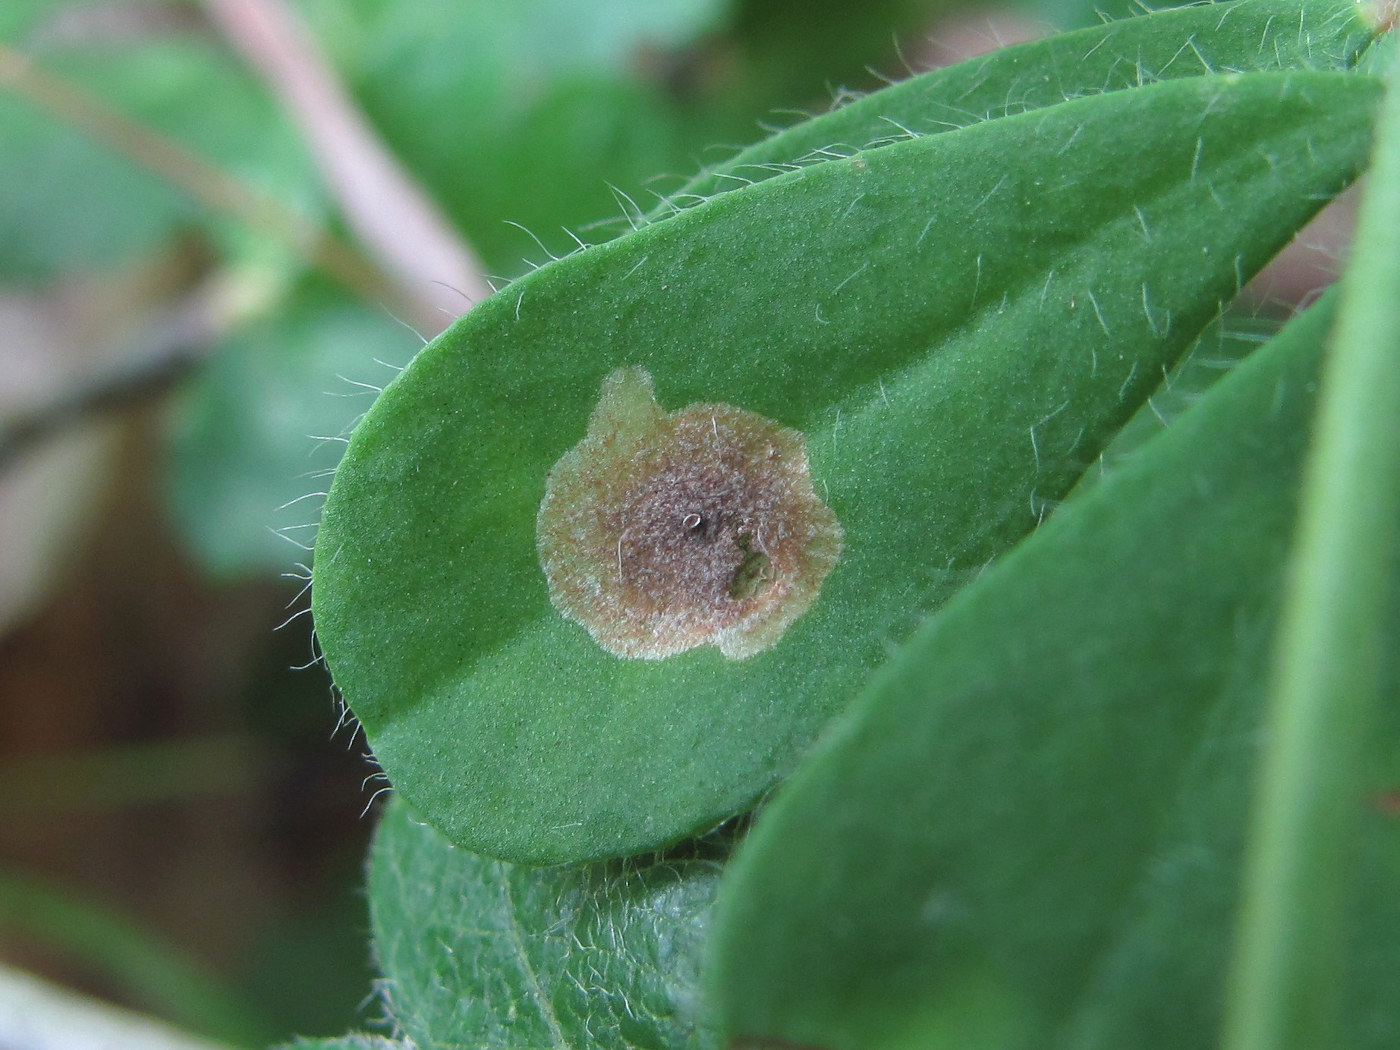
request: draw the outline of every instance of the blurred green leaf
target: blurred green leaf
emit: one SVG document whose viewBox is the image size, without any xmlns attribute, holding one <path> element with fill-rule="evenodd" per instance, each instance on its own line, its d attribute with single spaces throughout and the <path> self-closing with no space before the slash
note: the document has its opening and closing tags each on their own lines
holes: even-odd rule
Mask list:
<svg viewBox="0 0 1400 1050">
<path fill-rule="evenodd" d="M 0 278 L 31 281 L 49 279 L 64 271 L 109 266 L 153 249 L 179 230 L 198 225 L 210 231 L 222 247 L 244 258 L 267 255 L 280 264 L 288 262 L 288 249 L 271 245 L 223 216 L 213 215 L 138 167 L 135 163 L 90 140 L 9 91 L 0 91 L 0 270 Z M 268 94 L 226 54 L 193 36 L 157 39 L 134 46 L 104 47 L 92 43 L 45 49 L 33 56 L 35 62 L 128 116 L 165 135 L 261 191 L 310 216 L 324 208 L 319 182 L 297 137 Z M 217 119 L 210 118 L 210 99 L 218 100 Z"/>
<path fill-rule="evenodd" d="M 535 93 L 530 106 L 489 107 L 474 125 L 457 127 L 446 138 L 419 139 L 422 127 L 401 111 L 388 119 L 398 130 L 387 134 L 404 154 L 416 160 L 417 169 L 467 232 L 471 242 L 497 273 L 513 277 L 525 268 L 524 259 L 539 259 L 543 248 L 559 256 L 578 246 L 563 228 L 579 230 L 584 241 L 606 240 L 628 229 L 627 221 L 613 217 L 636 210 L 612 186 L 636 186 L 682 162 L 685 132 L 673 107 L 652 88 L 623 80 L 577 77 L 554 82 Z"/>
<path fill-rule="evenodd" d="M 1143 11 L 1143 5 L 1132 0 L 1104 0 L 1100 3 L 1093 0 L 1031 0 L 1028 6 L 1028 14 L 1043 19 L 1058 30 L 1074 30 L 1100 24 L 1105 21 L 1116 21 L 1134 18 Z M 1187 8 L 1194 0 L 1186 0 L 1180 3 L 1175 2 L 1151 9 L 1155 11 Z"/>
<path fill-rule="evenodd" d="M 315 623 L 333 672 L 390 779 L 424 817 L 462 846 L 536 864 L 641 851 L 674 841 L 744 809 L 784 774 L 912 623 L 1032 528 L 1238 287 L 1363 163 L 1376 82 L 1344 73 L 1258 74 L 1187 79 L 1102 95 L 862 153 L 774 178 L 542 269 L 481 305 L 420 355 L 357 428 L 326 509 L 316 556 Z M 551 609 L 535 553 L 534 519 L 547 471 L 581 436 L 601 378 L 622 363 L 649 367 L 664 406 L 722 399 L 807 431 L 815 478 L 846 529 L 847 551 L 816 604 L 775 649 L 738 663 L 704 649 L 659 662 L 616 660 Z"/>
<path fill-rule="evenodd" d="M 390 0 L 348 6 L 336 0 L 308 4 L 311 19 L 385 140 L 428 188 L 490 268 L 512 277 L 523 269 L 522 259 L 539 255 L 531 237 L 506 223 L 517 223 L 534 232 L 557 254 L 575 245 L 560 227 L 576 228 L 621 209 L 608 184 L 636 187 L 659 172 L 695 166 L 688 156 L 717 136 L 716 117 L 679 103 L 648 70 L 653 51 L 684 46 L 727 19 L 728 0 L 585 2 L 542 0 L 506 4 L 485 0 L 451 3 Z"/>
<path fill-rule="evenodd" d="M 658 858 L 549 869 L 524 869 L 466 853 L 414 818 L 402 802 L 395 798 L 384 812 L 371 853 L 370 896 L 376 951 L 386 979 L 383 993 L 397 1023 L 418 1047 L 531 1048 L 550 1045 L 673 1050 L 700 1046 L 698 980 L 701 939 L 726 849 L 723 841 L 699 842 Z"/>
<path fill-rule="evenodd" d="M 188 544 L 209 571 L 224 577 L 286 568 L 307 557 L 294 544 L 311 545 L 320 497 L 308 497 L 324 490 L 343 449 L 344 434 L 368 405 L 377 387 L 390 379 L 421 343 L 413 333 L 386 313 L 312 281 L 263 319 L 245 326 L 215 348 L 206 367 L 177 399 L 171 425 L 167 484 L 173 516 Z"/>
<path fill-rule="evenodd" d="M 425 89 L 430 81 L 446 78 L 460 84 L 467 79 L 496 83 L 505 94 L 536 87 L 553 76 L 587 71 L 606 74 L 622 73 L 643 48 L 684 47 L 725 24 L 733 0 L 521 0 L 505 5 L 488 0 L 303 0 L 301 8 L 357 79 L 379 77 L 399 65 Z"/>
<path fill-rule="evenodd" d="M 335 871 L 323 864 L 306 883 L 306 895 L 269 908 L 247 942 L 238 981 L 244 995 L 256 1000 L 274 1031 L 284 1038 L 299 1032 L 333 1032 L 377 1022 L 380 1018 L 366 1010 L 368 990 L 378 974 L 367 939 L 366 907 L 362 865 L 348 852 L 337 860 Z M 309 866 L 299 857 L 296 863 L 303 870 Z"/>
<path fill-rule="evenodd" d="M 867 89 L 878 85 L 883 77 L 875 69 L 891 70 L 899 77 L 905 74 L 900 53 L 901 39 L 916 47 L 918 36 L 926 35 L 939 19 L 960 6 L 947 0 L 868 0 L 857 5 L 840 0 L 742 0 L 730 43 L 735 53 L 733 93 L 770 112 L 777 106 L 807 105 L 845 92 L 848 88 Z"/>
<path fill-rule="evenodd" d="M 671 49 L 691 44 L 705 34 L 717 30 L 727 19 L 732 0 L 533 0 L 512 5 L 510 31 L 516 43 L 512 53 L 549 72 L 590 67 L 606 71 L 622 70 L 637 59 L 641 49 Z M 503 7 L 488 0 L 476 0 L 475 7 L 481 12 L 498 18 Z M 451 8 L 457 14 L 462 6 L 459 2 Z M 518 72 L 521 63 L 514 61 L 511 67 Z"/>
<path fill-rule="evenodd" d="M 8 41 L 22 39 L 39 22 L 47 15 L 52 15 L 62 0 L 8 0 L 0 9 L 0 39 Z"/>
<path fill-rule="evenodd" d="M 1182 1047 L 1215 1044 L 1273 628 L 1328 315 L 1315 309 L 1243 365 L 1134 459 L 1056 517 L 926 624 L 767 809 L 726 876 L 717 918 L 712 984 L 725 1032 L 832 1048 Z M 1394 1047 L 1400 1031 L 1388 985 L 1400 960 L 1400 903 L 1389 889 L 1400 875 L 1400 825 L 1379 806 L 1363 815 L 1367 846 L 1351 876 L 1361 891 L 1347 923 L 1345 1047 Z M 1378 791 L 1400 777 L 1400 706 L 1392 703 L 1365 770 Z M 1388 696 L 1400 696 L 1400 659 L 1390 653 Z M 1392 625 L 1400 627 L 1400 601 L 1391 601 Z"/>
<path fill-rule="evenodd" d="M 0 932 L 60 952 L 67 961 L 111 983 L 112 987 L 198 1033 L 248 1047 L 264 1044 L 272 1027 L 256 1002 L 240 995 L 197 963 L 190 955 L 152 934 L 132 918 L 82 894 L 12 870 L 0 869 Z"/>
<path fill-rule="evenodd" d="M 240 735 L 211 735 L 133 744 L 111 744 L 99 749 L 12 757 L 7 763 L 8 780 L 0 789 L 0 810 L 12 817 L 21 816 L 56 821 L 84 811 L 111 812 L 135 805 L 167 803 L 187 797 L 240 791 L 264 774 L 263 759 L 252 737 Z"/>
<path fill-rule="evenodd" d="M 52 119 L 9 94 L 0 91 L 0 229 L 0 275 L 10 282 L 47 280 L 68 269 L 106 266 L 154 249 L 177 223 L 189 219 L 191 208 L 153 177 L 111 154 L 76 131 L 56 124 Z"/>
</svg>

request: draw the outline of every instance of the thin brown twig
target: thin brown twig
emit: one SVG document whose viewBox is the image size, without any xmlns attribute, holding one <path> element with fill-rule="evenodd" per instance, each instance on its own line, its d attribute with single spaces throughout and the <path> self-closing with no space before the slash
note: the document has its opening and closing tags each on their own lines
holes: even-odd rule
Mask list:
<svg viewBox="0 0 1400 1050">
<path fill-rule="evenodd" d="M 461 313 L 462 299 L 475 303 L 490 294 L 481 263 L 427 193 L 383 143 L 309 33 L 283 0 L 202 0 L 209 15 L 281 102 L 299 129 L 356 238 L 387 272 L 394 274 L 415 297 L 434 303 L 441 312 L 428 334 L 439 332 L 449 319 Z"/>
<path fill-rule="evenodd" d="M 339 239 L 269 197 L 259 194 L 237 179 L 172 140 L 129 117 L 66 80 L 41 69 L 23 55 L 0 42 L 0 84 L 141 166 L 208 208 L 231 215 L 270 238 L 289 245 L 304 258 L 367 301 L 381 303 L 416 318 L 421 312 L 420 304 L 353 245 Z"/>
</svg>

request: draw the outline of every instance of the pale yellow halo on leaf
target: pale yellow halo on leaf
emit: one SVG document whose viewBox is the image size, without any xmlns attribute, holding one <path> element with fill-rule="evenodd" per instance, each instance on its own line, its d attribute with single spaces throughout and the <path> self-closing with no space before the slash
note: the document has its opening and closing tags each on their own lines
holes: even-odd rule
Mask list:
<svg viewBox="0 0 1400 1050">
<path fill-rule="evenodd" d="M 605 650 L 620 657 L 658 659 L 712 644 L 736 660 L 769 649 L 810 606 L 841 553 L 843 530 L 812 487 L 804 435 L 750 411 L 719 403 L 696 403 L 668 414 L 657 404 L 648 372 L 635 367 L 616 371 L 606 378 L 583 440 L 561 457 L 549 474 L 537 519 L 538 552 L 555 609 L 582 625 Z"/>
</svg>

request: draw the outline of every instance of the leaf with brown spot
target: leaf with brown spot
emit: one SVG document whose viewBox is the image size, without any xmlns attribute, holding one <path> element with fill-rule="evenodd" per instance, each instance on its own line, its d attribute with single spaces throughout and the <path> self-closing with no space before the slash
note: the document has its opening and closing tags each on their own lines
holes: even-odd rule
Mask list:
<svg viewBox="0 0 1400 1050">
<path fill-rule="evenodd" d="M 1377 84 L 1356 74 L 1299 71 L 1198 77 L 1066 102 L 782 174 L 540 269 L 482 304 L 431 344 L 381 396 L 355 432 L 332 489 L 317 546 L 313 600 L 319 637 L 334 675 L 391 781 L 426 819 L 467 848 L 522 862 L 552 863 L 653 850 L 745 810 L 794 767 L 821 729 L 926 614 L 1035 528 L 1236 290 L 1364 163 Z M 537 553 L 536 518 L 550 469 L 585 432 L 601 380 L 624 364 L 646 367 L 669 403 L 729 403 L 806 434 L 813 486 L 841 523 L 845 548 L 814 603 L 771 648 L 736 662 L 705 645 L 663 660 L 617 660 L 554 609 Z"/>
</svg>

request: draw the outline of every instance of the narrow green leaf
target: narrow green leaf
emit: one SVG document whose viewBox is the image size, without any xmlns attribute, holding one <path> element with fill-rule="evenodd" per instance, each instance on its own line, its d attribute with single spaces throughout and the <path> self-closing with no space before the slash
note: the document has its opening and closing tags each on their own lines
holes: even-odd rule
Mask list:
<svg viewBox="0 0 1400 1050">
<path fill-rule="evenodd" d="M 1301 501 L 1294 564 L 1280 630 L 1268 729 L 1269 741 L 1259 779 L 1227 1037 L 1227 1050 L 1275 1050 L 1346 1045 L 1338 1036 L 1341 982 L 1347 949 L 1340 923 L 1357 891 L 1354 868 L 1366 789 L 1365 756 L 1373 738 L 1385 654 L 1396 645 L 1395 623 L 1387 616 L 1400 580 L 1393 555 L 1400 537 L 1400 57 L 1393 56 L 1389 92 L 1378 122 L 1377 142 L 1324 378 L 1316 434 Z"/>
<path fill-rule="evenodd" d="M 273 254 L 283 263 L 287 254 L 220 215 L 210 214 L 152 175 L 65 125 L 6 87 L 0 93 L 0 273 L 7 280 L 40 281 L 66 270 L 116 265 L 160 245 L 197 222 L 240 258 Z M 309 156 L 288 121 L 253 75 L 228 54 L 192 33 L 126 48 L 56 43 L 42 50 L 42 66 L 306 216 L 316 216 L 325 208 L 324 193 Z M 209 99 L 219 99 L 219 118 L 210 120 Z"/>
<path fill-rule="evenodd" d="M 26 940 L 58 952 L 72 964 L 138 1003 L 199 1033 L 243 1045 L 255 1045 L 267 1038 L 270 1025 L 256 1003 L 207 972 L 186 952 L 151 933 L 141 922 L 82 894 L 9 869 L 0 869 L 0 933 L 8 940 Z"/>
<path fill-rule="evenodd" d="M 847 103 L 831 112 L 788 128 L 696 176 L 653 212 L 654 217 L 796 165 L 807 164 L 919 136 L 951 131 L 977 122 L 1054 105 L 1070 99 L 1174 79 L 1229 72 L 1349 68 L 1375 33 L 1352 0 L 1240 0 L 1203 4 L 1108 23 L 994 51 L 975 59 L 929 72 Z"/>
<path fill-rule="evenodd" d="M 1057 516 L 931 619 L 766 809 L 727 873 L 716 916 L 710 983 L 726 1035 L 845 1050 L 958 1047 L 1098 1050 L 1216 1045 L 1246 813 L 1273 630 L 1327 316 L 1314 310 L 1246 362 L 1127 464 Z M 1400 1019 L 1388 987 L 1400 956 L 1400 905 L 1390 888 L 1400 876 L 1400 825 L 1379 806 L 1367 815 L 1367 850 L 1355 859 L 1365 892 L 1355 903 L 1346 973 L 1348 1024 L 1337 1046 L 1380 1050 L 1400 1040 Z M 1400 776 L 1400 705 L 1392 705 L 1379 764 L 1367 781 L 1379 787 Z M 1388 667 L 1388 694 L 1400 700 L 1400 653 Z"/>
<path fill-rule="evenodd" d="M 312 1039 L 302 1038 L 278 1048 L 278 1050 L 423 1050 L 402 1042 L 368 1034 L 352 1033 L 341 1037 Z"/>
<path fill-rule="evenodd" d="M 723 841 L 701 842 L 660 858 L 548 869 L 525 869 L 468 854 L 416 819 L 397 798 L 385 810 L 371 853 L 370 896 L 376 951 L 385 976 L 384 996 L 398 1024 L 419 1047 L 525 1048 L 575 1046 L 677 1050 L 701 1046 L 698 985 L 700 945 L 726 847 Z"/>
<path fill-rule="evenodd" d="M 335 480 L 318 539 L 313 596 L 318 634 L 336 679 L 389 777 L 419 813 L 459 844 L 502 858 L 541 864 L 648 850 L 709 826 L 748 806 L 783 774 L 915 620 L 1036 525 L 1228 297 L 1356 170 L 1366 152 L 1375 82 L 1345 73 L 1297 73 L 1197 78 L 1104 95 L 896 145 L 778 177 L 542 269 L 480 306 L 417 357 L 357 428 Z M 581 439 L 603 377 L 625 363 L 650 369 L 664 407 L 721 400 L 807 432 L 814 477 L 845 530 L 846 551 L 812 608 L 772 650 L 740 662 L 703 648 L 659 662 L 614 659 L 552 610 L 535 550 L 535 515 L 551 465 Z"/>
</svg>

